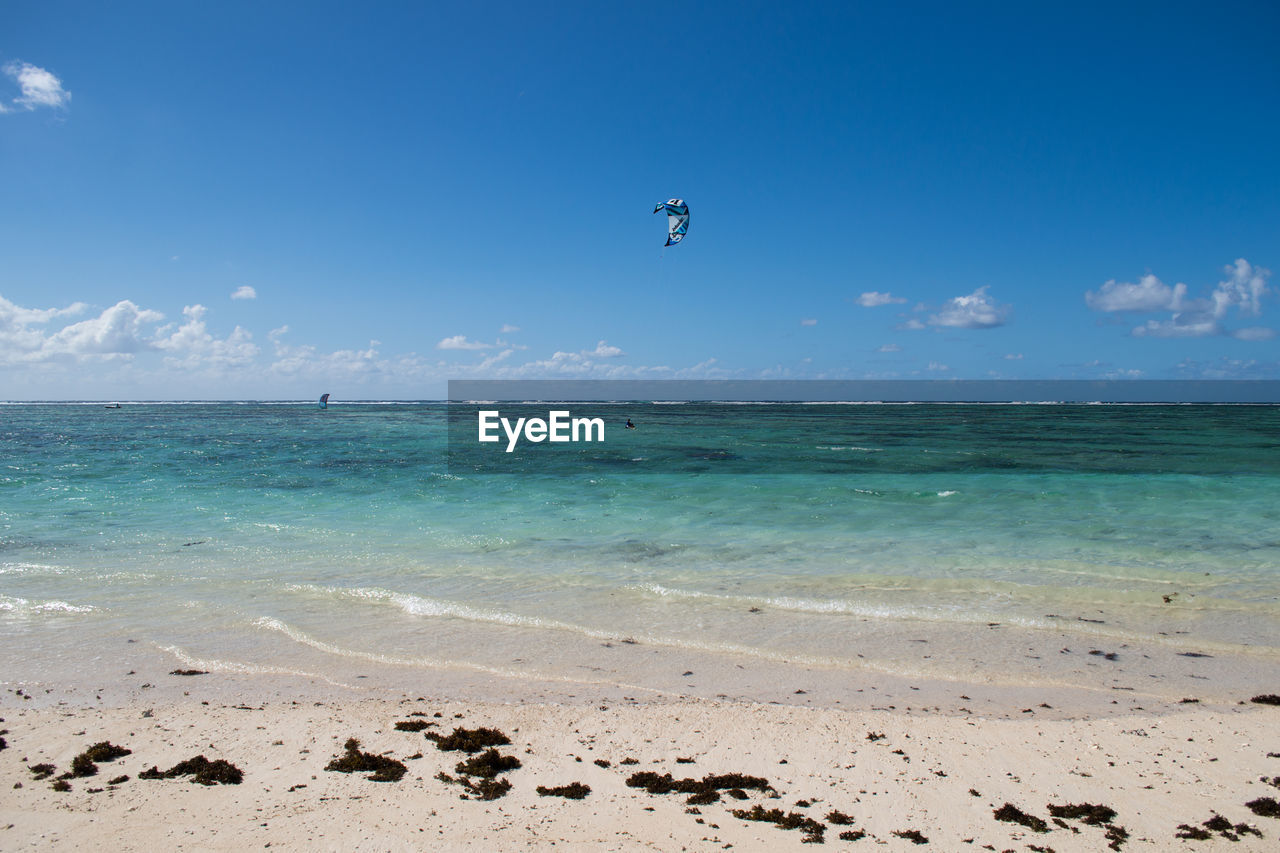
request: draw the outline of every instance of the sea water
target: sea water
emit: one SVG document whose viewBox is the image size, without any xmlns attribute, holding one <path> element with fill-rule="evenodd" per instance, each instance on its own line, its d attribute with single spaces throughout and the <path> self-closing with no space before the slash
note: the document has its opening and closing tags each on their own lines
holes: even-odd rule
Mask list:
<svg viewBox="0 0 1280 853">
<path fill-rule="evenodd" d="M 438 403 L 298 404 L 247 403 L 129 404 L 109 411 L 97 403 L 0 405 L 0 679 L 10 684 L 82 679 L 113 665 L 130 642 L 182 667 L 262 674 L 293 673 L 344 684 L 374 668 L 392 682 L 446 671 L 694 692 L 677 661 L 696 661 L 703 670 L 756 672 L 766 682 L 788 667 L 824 672 L 834 682 L 871 671 L 914 677 L 1091 685 L 1166 678 L 1180 690 L 1207 658 L 1270 674 L 1280 661 L 1280 407 L 1263 405 L 625 404 L 595 407 L 607 420 L 607 442 L 566 467 L 507 475 L 449 464 L 446 405 Z M 1116 652 L 1125 675 L 1106 669 L 1106 652 Z"/>
</svg>

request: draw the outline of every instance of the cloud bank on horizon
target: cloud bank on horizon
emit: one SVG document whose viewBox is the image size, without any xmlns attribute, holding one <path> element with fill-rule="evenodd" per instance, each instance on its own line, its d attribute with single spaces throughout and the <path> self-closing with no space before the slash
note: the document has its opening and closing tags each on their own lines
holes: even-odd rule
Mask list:
<svg viewBox="0 0 1280 853">
<path fill-rule="evenodd" d="M 627 352 L 601 338 L 592 348 L 553 350 L 550 355 L 519 360 L 513 357 L 530 347 L 499 337 L 488 343 L 459 334 L 443 338 L 433 347 L 449 357 L 432 359 L 413 351 L 385 356 L 372 340 L 368 348 L 325 350 L 314 345 L 287 343 L 287 324 L 267 332 L 268 348 L 259 347 L 250 331 L 239 324 L 221 338 L 208 328 L 209 309 L 200 303 L 182 307 L 182 322 L 166 322 L 165 314 L 124 299 L 92 315 L 86 302 L 51 308 L 21 307 L 0 295 L 0 367 L 39 366 L 45 375 L 81 373 L 87 364 L 102 367 L 93 382 L 111 383 L 110 365 L 126 365 L 155 381 L 181 384 L 192 377 L 229 384 L 267 376 L 298 387 L 342 381 L 384 387 L 432 386 L 456 378 L 797 378 L 908 378 L 952 373 L 949 364 L 930 358 L 921 369 L 904 373 L 732 369 L 713 356 L 686 366 L 627 364 Z M 1135 282 L 1108 281 L 1081 296 L 1088 308 L 1100 314 L 1159 315 L 1129 329 L 1129 336 L 1140 339 L 1223 336 L 1251 342 L 1271 341 L 1277 334 L 1271 326 L 1231 324 L 1233 318 L 1260 319 L 1272 291 L 1268 284 L 1270 271 L 1241 258 L 1223 268 L 1226 277 L 1197 298 L 1185 282 L 1169 286 L 1150 272 Z M 935 305 L 916 304 L 912 314 L 899 314 L 898 331 L 986 331 L 1012 322 L 1012 306 L 998 302 L 985 286 Z M 1185 359 L 1179 366 L 1179 378 L 1279 378 L 1275 361 L 1202 364 Z M 907 303 L 909 299 L 868 291 L 855 301 L 861 306 L 873 308 Z M 1144 372 L 1092 361 L 1098 378 L 1144 378 Z M 878 354 L 899 354 L 910 345 L 893 342 L 874 348 Z M 242 286 L 232 292 L 232 300 L 255 300 L 255 288 Z M 499 327 L 499 334 L 518 333 L 521 328 L 506 322 Z M 1024 361 L 1024 353 L 1001 354 L 1003 361 Z"/>
</svg>

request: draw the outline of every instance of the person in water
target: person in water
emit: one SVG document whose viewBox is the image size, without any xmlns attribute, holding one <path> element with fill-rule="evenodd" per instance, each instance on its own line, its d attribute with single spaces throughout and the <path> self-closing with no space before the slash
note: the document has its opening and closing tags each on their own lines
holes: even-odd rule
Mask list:
<svg viewBox="0 0 1280 853">
<path fill-rule="evenodd" d="M 632 421 L 628 418 L 625 426 L 630 429 L 634 429 L 636 428 Z"/>
</svg>

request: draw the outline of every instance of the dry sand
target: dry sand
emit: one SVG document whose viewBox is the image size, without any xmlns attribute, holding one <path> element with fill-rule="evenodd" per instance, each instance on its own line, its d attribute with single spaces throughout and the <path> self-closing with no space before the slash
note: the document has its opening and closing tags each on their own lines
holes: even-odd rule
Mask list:
<svg viewBox="0 0 1280 853">
<path fill-rule="evenodd" d="M 824 843 L 842 849 L 980 851 L 1188 850 L 1280 850 L 1280 819 L 1255 814 L 1245 803 L 1280 794 L 1280 708 L 1243 701 L 1178 703 L 1105 698 L 1063 707 L 1072 696 L 1033 690 L 993 695 L 979 687 L 925 685 L 906 703 L 843 708 L 782 704 L 700 699 L 643 701 L 615 696 L 554 703 L 451 699 L 427 693 L 342 696 L 216 673 L 193 677 L 166 676 L 166 689 L 138 701 L 102 703 L 93 694 L 59 699 L 8 688 L 0 699 L 6 748 L 0 751 L 0 850 L 98 848 L 109 850 L 356 849 L 795 850 L 815 833 L 735 817 L 733 809 L 780 809 L 825 824 Z M 459 728 L 497 727 L 512 740 L 498 752 L 518 758 L 522 766 L 501 775 L 513 787 L 499 800 L 463 799 L 464 789 L 441 780 L 467 755 L 439 750 L 425 735 Z M 640 770 L 692 779 L 731 772 L 764 778 L 770 789 L 690 807 L 685 793 L 654 794 L 626 784 Z M 202 786 L 183 778 L 147 780 L 138 775 L 154 765 L 162 771 L 196 755 L 229 761 L 244 773 L 240 784 Z M 325 770 L 353 736 L 365 751 L 402 760 L 408 771 L 399 782 Z M 105 741 L 132 750 L 58 792 L 51 785 L 87 747 Z M 1107 825 L 1052 819 L 1049 805 L 1092 804 L 1115 809 Z M 995 818 L 1005 803 L 1047 823 L 1048 832 Z M 591 788 L 584 800 L 540 795 L 534 789 L 578 782 Z M 1180 823 L 1211 834 L 1209 841 L 1178 838 Z M 30 768 L 45 762 L 57 766 L 56 775 L 38 782 Z M 396 731 L 397 720 L 432 723 L 424 732 Z M 1226 818 L 1226 834 L 1202 826 L 1217 814 Z M 535 695 L 512 681 L 509 696 Z M 831 812 L 846 814 L 852 823 L 834 823 Z M 839 838 L 850 831 L 866 833 L 858 841 Z M 897 832 L 927 838 L 927 848 Z"/>
</svg>

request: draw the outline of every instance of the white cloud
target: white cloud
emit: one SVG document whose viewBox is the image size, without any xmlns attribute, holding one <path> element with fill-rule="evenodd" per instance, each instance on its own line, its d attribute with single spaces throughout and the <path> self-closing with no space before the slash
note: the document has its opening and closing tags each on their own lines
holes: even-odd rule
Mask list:
<svg viewBox="0 0 1280 853">
<path fill-rule="evenodd" d="M 238 325 L 226 339 L 217 339 L 209 332 L 203 319 L 207 310 L 203 305 L 184 306 L 183 313 L 187 321 L 164 337 L 171 327 L 167 327 L 158 331 L 153 344 L 156 348 L 167 353 L 166 365 L 188 369 L 209 368 L 222 368 L 247 365 L 257 357 L 260 351 L 252 341 L 252 334 Z"/>
<path fill-rule="evenodd" d="M 894 353 L 902 351 L 902 347 L 896 344 L 890 344 L 882 345 L 876 349 L 876 352 L 881 353 Z"/>
<path fill-rule="evenodd" d="M 255 288 L 247 285 L 242 285 L 232 293 L 230 298 L 234 300 L 251 300 L 256 299 L 257 295 Z"/>
<path fill-rule="evenodd" d="M 812 318 L 806 318 L 800 320 L 800 326 L 816 326 L 819 320 Z"/>
<path fill-rule="evenodd" d="M 436 348 L 440 350 L 479 350 L 492 349 L 494 345 L 482 342 L 469 340 L 463 335 L 456 335 L 443 339 L 437 343 Z"/>
<path fill-rule="evenodd" d="M 598 358 L 615 358 L 624 356 L 625 354 L 623 350 L 615 346 L 608 345 L 605 340 L 600 340 L 595 350 L 583 353 L 584 356 Z"/>
<path fill-rule="evenodd" d="M 948 300 L 937 314 L 931 315 L 928 322 L 935 326 L 969 329 L 997 328 L 1005 323 L 1009 310 L 1008 306 L 996 303 L 987 294 L 988 287 L 984 286 L 976 290 L 970 295 L 958 297 Z"/>
<path fill-rule="evenodd" d="M 1221 330 L 1217 320 L 1208 313 L 1201 311 L 1176 312 L 1167 320 L 1150 320 L 1142 326 L 1135 327 L 1131 334 L 1136 337 L 1176 338 L 1193 337 L 1204 337 L 1220 334 Z"/>
<path fill-rule="evenodd" d="M 1224 356 L 1212 362 L 1201 362 L 1187 359 L 1177 365 L 1178 372 L 1184 376 L 1211 379 L 1272 379 L 1280 377 L 1280 361 L 1262 362 L 1255 359 L 1232 359 Z"/>
<path fill-rule="evenodd" d="M 11 101 L 18 108 L 30 111 L 40 107 L 60 108 L 66 106 L 71 98 L 71 93 L 63 88 L 60 80 L 49 71 L 26 62 L 12 61 L 3 66 L 4 73 L 19 84 L 21 95 Z M 16 108 L 0 105 L 0 112 L 13 112 Z"/>
<path fill-rule="evenodd" d="M 1223 325 L 1233 307 L 1243 316 L 1260 316 L 1263 297 L 1270 293 L 1266 282 L 1271 271 L 1250 264 L 1242 258 L 1223 268 L 1229 277 L 1219 283 L 1207 298 L 1187 299 L 1187 285 L 1180 283 L 1171 288 L 1163 284 L 1153 275 L 1144 276 L 1137 284 L 1119 284 L 1110 280 L 1096 293 L 1087 291 L 1084 298 L 1091 309 L 1107 312 L 1145 312 L 1170 311 L 1172 315 L 1163 319 L 1152 319 L 1133 329 L 1131 334 L 1136 337 L 1187 338 L 1227 335 L 1245 341 L 1269 340 L 1275 333 L 1270 329 L 1258 327 L 1230 330 Z"/>
<path fill-rule="evenodd" d="M 510 324 L 504 324 L 500 330 L 500 334 L 509 334 L 521 331 L 520 327 Z"/>
<path fill-rule="evenodd" d="M 151 348 L 151 343 L 142 333 L 143 326 L 163 320 L 163 313 L 140 308 L 129 300 L 123 300 L 104 310 L 99 316 L 66 326 L 46 339 L 41 352 L 46 356 L 67 355 L 73 356 L 126 357 Z"/>
<path fill-rule="evenodd" d="M 909 301 L 905 298 L 895 297 L 887 292 L 883 293 L 873 291 L 862 293 L 856 301 L 860 306 L 867 307 L 877 307 L 890 304 L 901 304 Z"/>
<path fill-rule="evenodd" d="M 1223 268 L 1231 277 L 1226 281 L 1220 281 L 1212 297 L 1215 308 L 1215 316 L 1222 316 L 1228 307 L 1233 305 L 1238 306 L 1243 314 L 1257 317 L 1260 313 L 1260 303 L 1262 296 L 1268 292 L 1266 281 L 1270 274 L 1269 270 L 1252 267 L 1247 260 L 1241 258 Z"/>
<path fill-rule="evenodd" d="M 38 359 L 45 344 L 46 336 L 42 330 L 32 326 L 41 326 L 58 317 L 75 315 L 83 312 L 87 306 L 79 302 L 62 309 L 30 309 L 21 307 L 0 296 L 0 364 L 28 360 L 34 357 Z"/>
<path fill-rule="evenodd" d="M 931 361 L 928 365 L 926 369 L 931 372 L 946 372 L 951 369 L 948 365 L 935 361 Z"/>
<path fill-rule="evenodd" d="M 1095 311 L 1110 312 L 1146 312 L 1162 310 L 1178 311 L 1185 296 L 1188 287 L 1180 282 L 1172 288 L 1164 284 L 1152 273 L 1140 278 L 1138 283 L 1121 283 L 1110 279 L 1097 292 L 1089 291 L 1085 294 L 1086 305 Z"/>
<path fill-rule="evenodd" d="M 911 318 L 896 326 L 895 328 L 899 330 L 910 330 L 914 331 L 923 330 L 926 328 L 925 324 L 916 318 Z"/>
<path fill-rule="evenodd" d="M 1010 353 L 1003 356 L 1004 359 L 1013 361 L 1025 359 L 1023 353 Z"/>
</svg>

